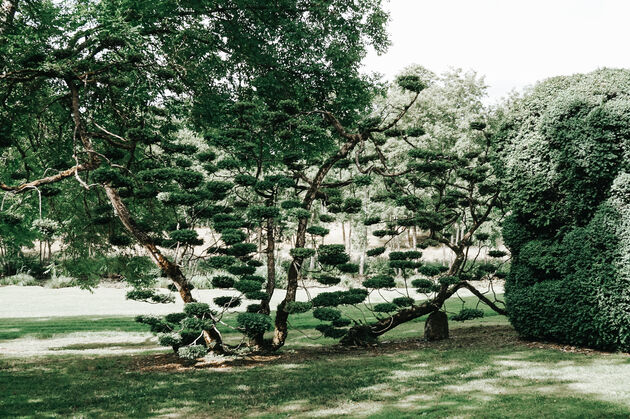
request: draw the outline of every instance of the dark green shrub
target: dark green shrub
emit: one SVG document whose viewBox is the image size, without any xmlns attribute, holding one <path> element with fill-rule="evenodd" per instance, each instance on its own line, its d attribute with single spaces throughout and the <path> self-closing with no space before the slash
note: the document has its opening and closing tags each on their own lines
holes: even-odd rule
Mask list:
<svg viewBox="0 0 630 419">
<path fill-rule="evenodd" d="M 325 265 L 329 265 L 334 266 L 344 264 L 348 262 L 350 258 L 345 252 L 345 246 L 338 244 L 332 244 L 328 245 L 321 245 L 318 250 L 318 258 L 319 262 Z"/>
<path fill-rule="evenodd" d="M 237 323 L 240 329 L 248 336 L 252 337 L 270 330 L 271 326 L 271 319 L 268 315 L 257 313 L 244 312 L 246 313 L 240 313 L 237 317 Z"/>
<path fill-rule="evenodd" d="M 510 321 L 523 337 L 612 350 L 630 351 L 630 213 L 630 176 L 627 162 L 630 145 L 630 72 L 626 70 L 610 70 L 606 69 L 583 75 L 550 79 L 540 84 L 516 104 L 504 123 L 501 170 L 504 174 L 511 214 L 503 223 L 503 238 L 512 256 L 511 268 L 506 280 L 506 302 Z"/>
<path fill-rule="evenodd" d="M 337 320 L 341 318 L 341 312 L 337 309 L 329 307 L 318 307 L 313 310 L 313 316 L 318 319 L 324 321 L 333 321 Z"/>
<path fill-rule="evenodd" d="M 216 305 L 221 307 L 232 308 L 240 306 L 241 302 L 242 302 L 240 298 L 238 298 L 230 296 L 223 296 L 221 297 L 217 297 L 213 299 L 213 300 Z"/>
<path fill-rule="evenodd" d="M 363 281 L 362 285 L 367 288 L 395 288 L 395 281 L 393 277 L 386 275 L 378 275 Z"/>
</svg>

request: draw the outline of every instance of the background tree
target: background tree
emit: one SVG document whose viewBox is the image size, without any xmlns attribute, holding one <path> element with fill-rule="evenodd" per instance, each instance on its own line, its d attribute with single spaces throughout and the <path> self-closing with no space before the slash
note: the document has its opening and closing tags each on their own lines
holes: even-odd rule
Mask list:
<svg viewBox="0 0 630 419">
<path fill-rule="evenodd" d="M 438 79 L 422 68 L 404 72 L 398 83 L 404 86 L 406 81 L 429 76 L 434 84 L 423 92 L 404 116 L 401 124 L 374 135 L 371 144 L 357 151 L 355 163 L 359 173 L 380 175 L 385 191 L 371 199 L 402 208 L 395 219 L 383 220 L 378 216 L 363 220 L 366 225 L 380 226 L 372 235 L 391 239 L 415 228 L 423 233 L 414 241 L 419 248 L 446 245 L 455 256 L 449 266 L 436 266 L 420 262 L 422 253 L 414 248 L 405 252 L 389 252 L 389 272 L 369 275 L 362 284 L 372 292 L 396 287 L 396 276 L 400 277 L 406 295 L 368 308 L 378 319 L 372 323 L 355 319 L 355 326 L 346 330 L 325 328 L 329 336 L 344 336 L 343 343 L 362 344 L 372 342 L 380 335 L 402 323 L 441 309 L 445 300 L 462 288 L 466 288 L 499 313 L 506 314 L 502 304 L 493 294 L 489 299 L 469 281 L 495 278 L 500 263 L 477 263 L 481 251 L 489 246 L 489 234 L 479 231 L 500 204 L 500 181 L 496 178 L 491 162 L 494 157 L 494 146 L 491 133 L 480 119 L 484 117 L 480 98 L 484 91 L 483 82 L 471 74 L 449 73 Z M 318 295 L 312 305 L 327 307 L 325 316 L 318 311 L 313 314 L 323 320 L 328 319 L 334 306 L 346 304 L 333 293 Z M 482 311 L 466 308 L 454 318 L 461 320 L 479 315 Z M 361 153 L 378 155 L 378 161 L 363 165 L 359 160 Z M 409 292 L 411 286 L 428 298 L 423 302 L 416 302 Z M 384 253 L 387 247 L 379 247 L 366 252 L 374 258 Z M 320 255 L 321 264 L 335 266 L 344 258 L 340 253 L 332 264 Z M 393 87 L 391 106 L 395 108 L 401 92 Z M 506 252 L 491 250 L 490 256 L 503 258 Z M 391 170 L 393 164 L 399 171 Z"/>
</svg>

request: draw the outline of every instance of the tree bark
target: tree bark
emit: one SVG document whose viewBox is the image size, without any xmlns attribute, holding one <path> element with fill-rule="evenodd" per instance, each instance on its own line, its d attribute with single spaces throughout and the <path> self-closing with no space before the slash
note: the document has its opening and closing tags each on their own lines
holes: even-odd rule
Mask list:
<svg viewBox="0 0 630 419">
<path fill-rule="evenodd" d="M 275 290 L 276 279 L 275 260 L 275 245 L 274 222 L 273 218 L 268 218 L 266 224 L 266 233 L 267 247 L 265 251 L 266 253 L 267 275 L 267 282 L 265 290 L 269 298 L 261 301 L 261 308 L 260 312 L 263 314 L 269 315 L 271 311 L 270 306 L 270 301 Z M 264 333 L 259 333 L 250 339 L 250 345 L 253 350 L 258 350 L 265 349 Z"/>
<path fill-rule="evenodd" d="M 331 116 L 326 116 L 342 137 L 348 139 L 334 155 L 330 157 L 324 162 L 311 182 L 303 201 L 303 208 L 310 210 L 326 176 L 335 163 L 341 159 L 346 157 L 351 150 L 363 139 L 361 134 L 347 134 L 336 119 Z M 285 309 L 287 303 L 295 301 L 299 282 L 301 269 L 303 262 L 303 257 L 294 257 L 289 269 L 287 291 L 284 299 L 278 307 L 276 313 L 274 334 L 271 347 L 276 350 L 283 346 L 286 340 L 288 333 L 288 318 L 289 314 Z M 306 231 L 308 223 L 308 218 L 299 218 L 295 244 L 295 248 L 305 247 L 306 239 Z"/>
<path fill-rule="evenodd" d="M 426 340 L 431 341 L 447 339 L 449 336 L 448 318 L 446 314 L 442 311 L 435 311 L 429 315 L 425 323 L 424 336 Z"/>
<path fill-rule="evenodd" d="M 175 285 L 184 303 L 196 302 L 192 295 L 190 286 L 187 280 L 181 271 L 180 267 L 166 258 L 156 246 L 148 235 L 137 227 L 124 203 L 116 190 L 109 185 L 103 185 L 107 196 L 113 208 L 116 215 L 126 229 L 149 253 L 157 265 Z M 224 352 L 222 337 L 218 329 L 214 325 L 208 330 L 204 330 L 204 339 L 209 347 L 214 344 L 214 349 L 218 352 Z"/>
</svg>

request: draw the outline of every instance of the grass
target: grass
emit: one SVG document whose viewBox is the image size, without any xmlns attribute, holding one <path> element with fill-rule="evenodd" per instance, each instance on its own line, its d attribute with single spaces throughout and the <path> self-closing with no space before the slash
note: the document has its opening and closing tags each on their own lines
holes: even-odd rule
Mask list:
<svg viewBox="0 0 630 419">
<path fill-rule="evenodd" d="M 58 335 L 73 333 L 110 331 L 123 332 L 145 332 L 147 327 L 134 321 L 133 317 L 76 316 L 72 317 L 30 318 L 8 318 L 0 319 L 0 341 L 28 337 L 40 339 L 46 339 Z"/>
<path fill-rule="evenodd" d="M 62 353 L 64 349 L 87 350 L 114 347 L 132 350 L 149 349 L 154 343 L 124 339 L 147 329 L 127 317 L 94 318 L 3 319 L 0 324 L 0 348 L 16 340 L 50 342 L 67 336 L 115 334 L 115 342 L 73 342 L 51 348 L 54 355 L 14 358 L 0 357 L 0 417 L 32 416 L 55 417 L 140 417 L 163 416 L 208 417 L 308 417 L 366 416 L 378 418 L 405 417 L 568 417 L 630 418 L 630 357 L 623 354 L 605 354 L 592 351 L 565 352 L 552 345 L 522 342 L 503 318 L 489 313 L 485 318 L 463 323 L 451 322 L 452 339 L 430 343 L 422 341 L 422 319 L 407 323 L 383 337 L 383 343 L 379 347 L 351 349 L 335 346 L 332 339 L 314 339 L 319 334 L 312 328 L 319 323 L 308 314 L 292 317 L 293 328 L 287 346 L 276 354 L 236 359 L 217 357 L 196 365 L 179 360 L 170 351 L 101 356 Z M 446 309 L 452 312 L 458 311 L 458 302 L 452 301 Z M 238 339 L 238 333 L 227 333 L 228 339 Z"/>
<path fill-rule="evenodd" d="M 625 418 L 630 415 L 630 396 L 626 392 L 623 399 L 615 399 L 605 392 L 576 391 L 574 384 L 586 384 L 595 379 L 613 379 L 610 368 L 618 371 L 617 379 L 630 371 L 630 359 L 622 355 L 591 355 L 530 348 L 515 339 L 507 326 L 482 326 L 457 329 L 452 340 L 430 344 L 417 340 L 385 344 L 378 348 L 346 350 L 332 347 L 304 348 L 300 351 L 284 350 L 278 355 L 210 368 L 197 368 L 184 364 L 169 354 L 104 357 L 46 357 L 35 359 L 0 359 L 0 416 L 99 416 L 142 417 L 174 414 L 189 417 L 240 417 L 244 416 L 271 417 L 318 415 L 328 417 L 340 416 L 411 417 L 422 415 L 429 417 L 588 417 Z M 567 379 L 561 374 L 524 376 L 522 370 L 557 370 L 559 365 L 567 371 L 583 369 L 582 375 Z"/>
</svg>

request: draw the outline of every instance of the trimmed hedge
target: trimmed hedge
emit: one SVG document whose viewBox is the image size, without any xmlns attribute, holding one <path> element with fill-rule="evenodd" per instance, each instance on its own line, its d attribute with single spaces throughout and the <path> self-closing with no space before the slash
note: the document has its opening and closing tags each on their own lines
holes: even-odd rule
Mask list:
<svg viewBox="0 0 630 419">
<path fill-rule="evenodd" d="M 504 240 L 513 257 L 510 271 L 506 279 L 506 302 L 510 321 L 523 337 L 612 350 L 630 351 L 630 93 L 630 72 L 623 70 L 599 70 L 590 74 L 556 78 L 541 83 L 527 96 L 516 103 L 502 129 L 502 169 L 512 212 L 503 227 Z"/>
</svg>

